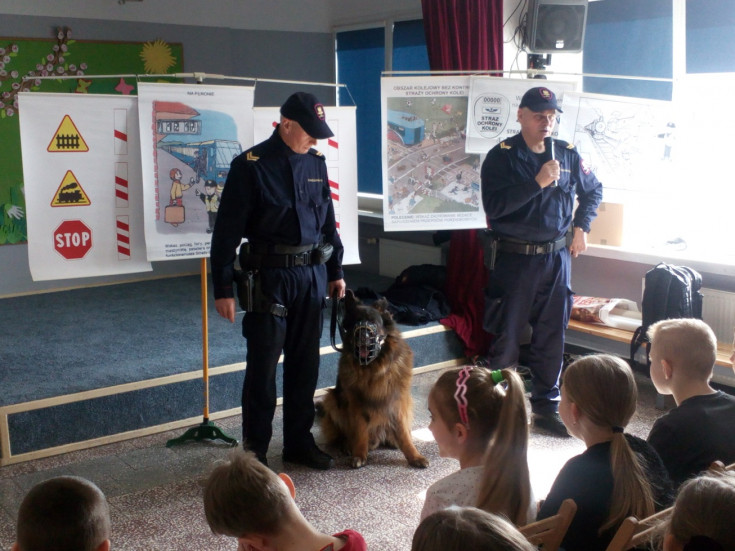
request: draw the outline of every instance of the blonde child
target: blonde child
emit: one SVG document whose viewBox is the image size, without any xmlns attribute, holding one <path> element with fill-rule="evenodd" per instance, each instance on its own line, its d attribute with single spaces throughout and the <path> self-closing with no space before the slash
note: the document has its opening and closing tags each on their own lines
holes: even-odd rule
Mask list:
<svg viewBox="0 0 735 551">
<path fill-rule="evenodd" d="M 17 521 L 17 538 L 11 551 L 108 551 L 110 547 L 110 520 L 108 503 L 102 491 L 92 482 L 84 478 L 73 476 L 59 476 L 36 484 L 26 495 L 20 505 Z"/>
<path fill-rule="evenodd" d="M 528 423 L 525 402 L 523 381 L 513 369 L 490 371 L 481 367 L 466 366 L 447 371 L 439 377 L 429 394 L 428 403 L 431 419 L 429 427 L 438 445 L 440 456 L 458 459 L 460 470 L 434 483 L 428 490 L 420 519 L 451 505 L 475 506 L 486 511 L 504 515 L 517 525 L 522 525 L 534 520 L 536 506 L 531 491 L 527 458 L 528 438 Z"/>
<path fill-rule="evenodd" d="M 735 439 L 732 434 L 735 417 L 735 397 L 710 387 L 710 383 L 717 354 L 717 339 L 711 328 L 704 322 L 698 319 L 668 319 L 652 324 L 648 331 L 650 342 L 650 376 L 658 392 L 665 395 L 673 395 L 676 406 L 654 423 L 647 440 L 661 456 L 675 487 L 708 468 L 713 461 L 718 460 L 728 464 L 735 461 Z"/>
<path fill-rule="evenodd" d="M 537 551 L 537 548 L 524 537 L 513 524 L 503 517 L 472 507 L 462 507 L 453 506 L 431 514 L 422 521 L 413 535 L 411 551 L 458 551 L 473 550 L 494 551 Z"/>
<path fill-rule="evenodd" d="M 353 530 L 347 530 L 334 535 L 330 535 L 319 532 L 305 519 L 294 501 L 286 480 L 278 476 L 259 461 L 254 453 L 239 450 L 232 453 L 228 461 L 218 464 L 209 476 L 204 489 L 204 507 L 206 519 L 213 533 L 238 538 L 238 549 L 250 551 L 300 551 L 304 549 L 318 549 L 324 551 L 365 551 L 367 547 L 363 537 Z"/>
<path fill-rule="evenodd" d="M 681 486 L 664 538 L 663 551 L 723 551 L 735 549 L 735 531 L 732 526 L 732 522 L 735 517 L 735 473 L 725 472 L 720 474 L 708 473 L 688 481 Z"/>
<path fill-rule="evenodd" d="M 604 550 L 622 521 L 628 516 L 645 517 L 670 504 L 673 494 L 666 470 L 657 453 L 644 440 L 622 432 L 635 412 L 637 400 L 637 388 L 631 368 L 618 357 L 607 355 L 593 355 L 584 357 L 572 363 L 563 375 L 559 413 L 569 433 L 584 442 L 587 448 L 585 452 L 569 460 L 561 470 L 539 512 L 538 518 L 543 519 L 555 514 L 564 499 L 571 498 L 577 505 L 577 511 L 561 546 L 567 551 L 587 551 Z"/>
</svg>

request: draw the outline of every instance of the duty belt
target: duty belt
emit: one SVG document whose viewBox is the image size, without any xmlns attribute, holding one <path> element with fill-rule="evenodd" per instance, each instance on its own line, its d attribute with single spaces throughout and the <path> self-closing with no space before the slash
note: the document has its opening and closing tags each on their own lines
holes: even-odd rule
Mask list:
<svg viewBox="0 0 735 551">
<path fill-rule="evenodd" d="M 314 244 L 295 246 L 276 244 L 268 244 L 244 243 L 241 247 L 241 264 L 251 268 L 287 268 L 301 266 L 308 266 L 314 264 L 313 256 L 313 252 L 318 246 Z"/>
<path fill-rule="evenodd" d="M 535 255 L 552 253 L 565 248 L 568 244 L 567 239 L 569 238 L 565 235 L 554 241 L 540 243 L 536 242 L 530 242 L 500 237 L 497 240 L 497 251 L 507 252 L 525 255 Z"/>
</svg>

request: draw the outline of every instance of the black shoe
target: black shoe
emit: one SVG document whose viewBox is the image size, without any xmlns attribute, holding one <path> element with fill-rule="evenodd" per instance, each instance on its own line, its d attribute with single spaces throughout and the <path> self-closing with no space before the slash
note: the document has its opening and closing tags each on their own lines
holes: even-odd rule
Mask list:
<svg viewBox="0 0 735 551">
<path fill-rule="evenodd" d="M 312 446 L 299 450 L 290 450 L 284 449 L 283 454 L 283 461 L 300 464 L 314 469 L 323 470 L 327 470 L 334 465 L 334 459 L 328 454 L 319 449 L 315 444 L 310 445 Z"/>
<path fill-rule="evenodd" d="M 566 437 L 570 437 L 565 426 L 558 413 L 545 414 L 535 414 L 533 422 L 535 427 L 542 429 L 557 436 Z"/>
</svg>

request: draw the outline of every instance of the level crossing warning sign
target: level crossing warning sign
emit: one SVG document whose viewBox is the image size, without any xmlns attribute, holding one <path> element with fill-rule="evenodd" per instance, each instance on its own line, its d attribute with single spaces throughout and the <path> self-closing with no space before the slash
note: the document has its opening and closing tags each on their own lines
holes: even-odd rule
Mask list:
<svg viewBox="0 0 735 551">
<path fill-rule="evenodd" d="M 47 148 L 47 152 L 88 152 L 89 148 L 69 115 L 65 115 L 62 120 L 52 139 Z"/>
<path fill-rule="evenodd" d="M 91 204 L 91 201 L 71 170 L 67 170 L 65 175 L 57 190 L 51 203 L 51 207 L 82 206 L 87 206 Z"/>
</svg>

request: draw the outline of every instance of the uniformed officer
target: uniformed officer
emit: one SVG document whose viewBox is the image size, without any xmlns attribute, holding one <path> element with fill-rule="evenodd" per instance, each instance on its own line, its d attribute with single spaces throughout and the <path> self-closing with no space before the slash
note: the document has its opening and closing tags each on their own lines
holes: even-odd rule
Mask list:
<svg viewBox="0 0 735 551">
<path fill-rule="evenodd" d="M 484 328 L 494 336 L 486 363 L 494 370 L 518 364 L 520 342 L 530 322 L 532 330 L 527 366 L 531 372 L 531 401 L 535 425 L 560 435 L 568 436 L 558 414 L 559 388 L 558 383 L 563 361 L 564 335 L 571 312 L 573 293 L 570 287 L 571 257 L 576 257 L 587 249 L 587 235 L 602 197 L 602 185 L 586 166 L 572 144 L 551 138 L 559 110 L 555 94 L 546 87 L 534 87 L 523 95 L 517 114 L 522 132 L 496 145 L 489 151 L 481 170 L 483 204 L 490 229 L 485 247 L 486 263 L 491 270 L 485 296 Z M 580 204 L 574 211 L 575 195 Z"/>
<path fill-rule="evenodd" d="M 238 295 L 245 310 L 242 332 L 247 341 L 246 367 L 242 393 L 243 445 L 264 462 L 272 434 L 272 422 L 276 405 L 276 366 L 283 350 L 283 460 L 327 470 L 334 460 L 317 447 L 311 432 L 314 416 L 313 396 L 316 388 L 320 358 L 319 351 L 324 299 L 335 291 L 341 298 L 345 291 L 342 267 L 343 247 L 337 230 L 324 156 L 313 148 L 318 140 L 334 136 L 326 122 L 324 106 L 311 94 L 299 92 L 290 96 L 280 108 L 281 120 L 270 138 L 233 159 L 223 191 L 211 243 L 211 266 L 216 310 L 223 317 L 234 323 L 235 309 L 233 282 L 236 276 L 234 265 L 237 248 L 243 237 L 249 241 L 240 248 L 239 264 L 246 276 L 238 280 Z"/>
</svg>

